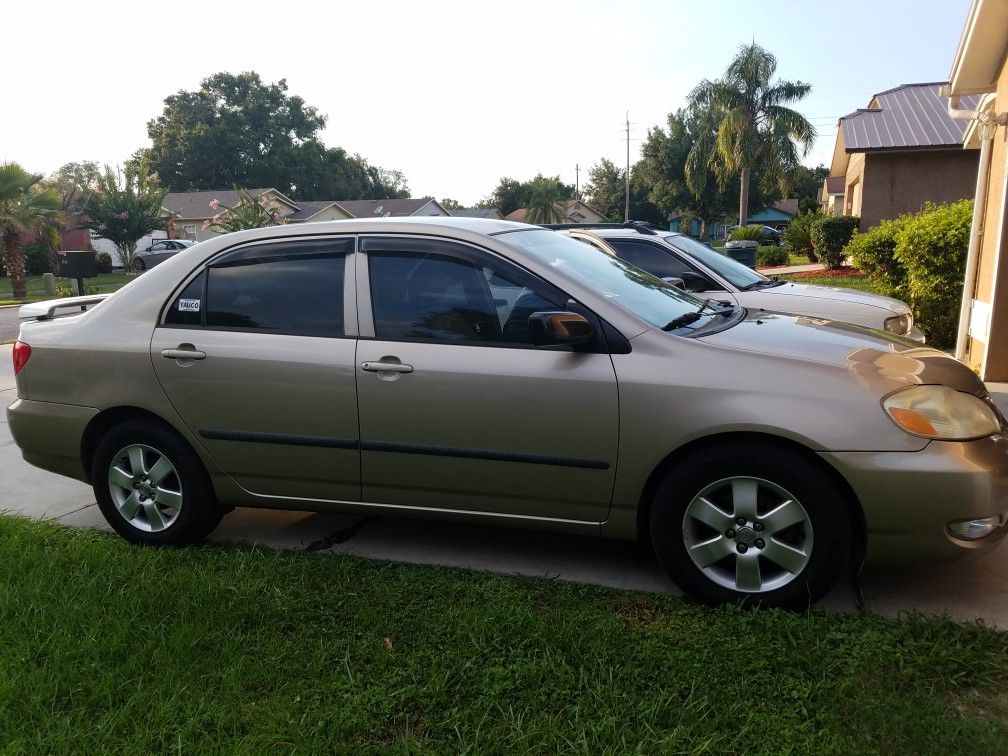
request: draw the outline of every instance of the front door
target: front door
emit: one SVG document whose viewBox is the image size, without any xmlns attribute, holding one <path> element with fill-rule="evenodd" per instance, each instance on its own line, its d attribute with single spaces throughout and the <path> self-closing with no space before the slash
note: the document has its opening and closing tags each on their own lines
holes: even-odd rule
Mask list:
<svg viewBox="0 0 1008 756">
<path fill-rule="evenodd" d="M 352 238 L 273 242 L 244 246 L 212 261 L 173 300 L 153 336 L 150 353 L 162 388 L 190 431 L 197 436 L 210 454 L 241 486 L 253 494 L 299 499 L 360 501 L 360 488 L 356 393 L 354 368 L 355 318 L 352 284 L 347 286 L 345 272 L 355 244 Z"/>
<path fill-rule="evenodd" d="M 528 316 L 535 311 L 567 309 L 566 295 L 509 262 L 486 251 L 442 240 L 395 236 L 362 238 L 363 257 L 358 273 L 361 331 L 357 360 L 364 502 L 586 522 L 605 521 L 609 510 L 617 455 L 618 421 L 617 387 L 611 357 L 602 349 L 536 348 L 529 338 Z"/>
</svg>

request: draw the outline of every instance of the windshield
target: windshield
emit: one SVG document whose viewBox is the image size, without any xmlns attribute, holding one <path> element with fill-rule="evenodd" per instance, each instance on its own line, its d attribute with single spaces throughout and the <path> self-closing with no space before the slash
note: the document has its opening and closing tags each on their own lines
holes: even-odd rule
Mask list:
<svg viewBox="0 0 1008 756">
<path fill-rule="evenodd" d="M 752 269 L 726 256 L 687 236 L 681 235 L 668 235 L 664 237 L 666 241 L 687 254 L 695 258 L 735 286 L 740 289 L 748 287 L 753 288 L 761 282 L 771 280 Z"/>
<path fill-rule="evenodd" d="M 497 235 L 537 260 L 580 281 L 614 303 L 654 326 L 662 327 L 680 316 L 697 310 L 702 302 L 674 286 L 619 259 L 606 254 L 592 246 L 552 231 L 540 229 L 503 232 Z"/>
</svg>

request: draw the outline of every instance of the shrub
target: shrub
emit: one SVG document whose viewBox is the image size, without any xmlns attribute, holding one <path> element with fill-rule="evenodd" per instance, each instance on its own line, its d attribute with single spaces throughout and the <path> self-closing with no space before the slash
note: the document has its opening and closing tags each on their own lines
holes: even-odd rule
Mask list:
<svg viewBox="0 0 1008 756">
<path fill-rule="evenodd" d="M 50 271 L 50 266 L 47 257 L 47 248 L 41 243 L 34 242 L 24 245 L 24 251 L 26 262 L 26 274 L 32 276 L 37 276 Z"/>
<path fill-rule="evenodd" d="M 782 233 L 782 240 L 785 246 L 796 254 L 807 254 L 812 262 L 818 261 L 812 246 L 811 233 L 811 226 L 824 217 L 820 210 L 800 213 L 793 218 Z"/>
<path fill-rule="evenodd" d="M 750 224 L 752 225 L 741 226 L 732 231 L 729 239 L 733 241 L 760 241 L 764 226 L 757 224 Z"/>
<path fill-rule="evenodd" d="M 972 200 L 964 200 L 951 204 L 939 206 L 929 203 L 922 212 L 905 220 L 905 224 L 898 234 L 894 257 L 906 271 L 905 290 L 916 319 L 923 327 L 931 345 L 947 348 L 955 343 L 972 215 Z"/>
<path fill-rule="evenodd" d="M 887 220 L 864 232 L 855 233 L 845 249 L 845 254 L 851 258 L 853 265 L 869 275 L 888 295 L 900 298 L 905 298 L 906 269 L 896 258 L 896 251 L 899 234 L 916 216 L 905 215 L 895 219 Z"/>
<path fill-rule="evenodd" d="M 812 223 L 810 235 L 814 251 L 818 259 L 830 269 L 837 268 L 842 265 L 844 257 L 844 249 L 859 226 L 859 218 L 850 216 L 839 216 L 837 217 L 824 217 Z"/>
<path fill-rule="evenodd" d="M 757 266 L 780 266 L 787 265 L 790 259 L 788 251 L 786 248 L 778 246 L 760 246 L 757 251 Z"/>
<path fill-rule="evenodd" d="M 96 263 L 97 271 L 100 275 L 112 272 L 112 260 L 110 254 L 106 252 L 98 252 L 96 255 Z"/>
</svg>

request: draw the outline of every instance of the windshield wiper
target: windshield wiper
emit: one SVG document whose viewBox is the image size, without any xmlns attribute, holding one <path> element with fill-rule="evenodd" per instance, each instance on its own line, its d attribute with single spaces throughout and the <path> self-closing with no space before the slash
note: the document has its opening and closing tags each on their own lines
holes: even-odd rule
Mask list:
<svg viewBox="0 0 1008 756">
<path fill-rule="evenodd" d="M 786 282 L 778 279 L 760 279 L 744 286 L 740 287 L 740 291 L 747 291 L 759 288 L 767 288 L 782 285 Z"/>
<path fill-rule="evenodd" d="M 675 318 L 664 326 L 662 330 L 667 331 L 673 331 L 691 324 L 695 322 L 701 318 L 703 311 L 709 307 L 711 303 L 711 299 L 705 299 L 702 303 L 699 309 L 693 312 L 686 313 Z"/>
</svg>

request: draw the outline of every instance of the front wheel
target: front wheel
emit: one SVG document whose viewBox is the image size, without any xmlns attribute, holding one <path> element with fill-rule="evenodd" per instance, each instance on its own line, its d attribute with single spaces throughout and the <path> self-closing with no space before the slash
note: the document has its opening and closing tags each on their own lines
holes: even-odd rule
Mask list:
<svg viewBox="0 0 1008 756">
<path fill-rule="evenodd" d="M 658 488 L 652 507 L 650 527 L 655 553 L 663 567 L 685 592 L 704 603 L 749 602 L 765 606 L 802 609 L 823 596 L 835 585 L 851 554 L 851 521 L 844 498 L 833 481 L 810 460 L 786 448 L 755 443 L 734 444 L 692 455 L 670 470 Z"/>
<path fill-rule="evenodd" d="M 223 511 L 217 503 L 207 474 L 195 452 L 174 432 L 155 423 L 144 421 L 130 421 L 114 427 L 99 442 L 92 465 L 93 488 L 98 505 L 106 519 L 116 532 L 131 542 L 156 545 L 180 545 L 199 541 L 212 531 L 220 521 Z"/>
</svg>

